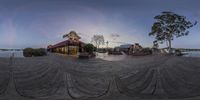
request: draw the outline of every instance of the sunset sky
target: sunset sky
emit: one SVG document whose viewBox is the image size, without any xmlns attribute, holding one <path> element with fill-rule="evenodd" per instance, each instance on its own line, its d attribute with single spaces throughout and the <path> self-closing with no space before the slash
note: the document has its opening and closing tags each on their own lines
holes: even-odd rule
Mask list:
<svg viewBox="0 0 200 100">
<path fill-rule="evenodd" d="M 64 40 L 61 35 L 68 33 L 72 30 L 76 31 L 82 38 L 81 41 L 86 42 L 86 43 L 91 41 L 91 37 L 95 34 L 99 34 L 104 35 L 106 41 L 113 41 L 113 42 L 108 45 L 111 47 L 121 44 L 115 42 L 132 43 L 140 43 L 143 47 L 148 47 L 152 46 L 153 37 L 149 37 L 148 34 L 151 30 L 151 26 L 155 20 L 153 18 L 157 15 L 164 11 L 171 11 L 176 13 L 182 15 L 186 16 L 191 22 L 200 21 L 200 0 L 0 0 L 0 48 L 14 48 L 37 47 L 46 47 L 50 44 L 54 44 Z M 172 45 L 175 47 L 192 48 L 200 48 L 200 24 L 198 23 L 195 27 L 189 29 L 190 33 L 189 36 L 178 38 L 174 40 Z M 113 35 L 119 35 L 119 37 L 112 38 Z M 165 44 L 161 46 L 162 48 Z"/>
</svg>

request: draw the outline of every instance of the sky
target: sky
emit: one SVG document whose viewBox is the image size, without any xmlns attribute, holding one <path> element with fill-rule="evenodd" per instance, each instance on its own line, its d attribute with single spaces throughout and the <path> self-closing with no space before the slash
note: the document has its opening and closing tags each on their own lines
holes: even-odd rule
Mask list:
<svg viewBox="0 0 200 100">
<path fill-rule="evenodd" d="M 200 22 L 200 1 L 198 0 L 0 0 L 0 48 L 19 48 L 34 47 L 32 48 L 44 47 L 44 48 L 51 44 L 55 44 L 64 40 L 66 40 L 62 38 L 63 34 L 68 34 L 72 30 L 77 32 L 81 37 L 81 41 L 86 43 L 90 43 L 91 39 L 94 34 L 104 35 L 105 41 L 110 41 L 108 46 L 112 47 L 123 44 L 127 44 L 140 43 L 144 47 L 151 47 L 154 37 L 147 35 L 151 30 L 151 25 L 155 22 L 154 17 L 164 11 L 171 11 L 177 13 L 177 14 L 186 16 L 189 21 L 193 22 L 197 21 Z M 172 47 L 185 48 L 200 48 L 200 25 L 198 24 L 190 29 L 189 28 L 190 33 L 188 36 L 177 38 L 172 42 Z M 164 48 L 166 45 L 165 43 L 159 46 Z"/>
</svg>

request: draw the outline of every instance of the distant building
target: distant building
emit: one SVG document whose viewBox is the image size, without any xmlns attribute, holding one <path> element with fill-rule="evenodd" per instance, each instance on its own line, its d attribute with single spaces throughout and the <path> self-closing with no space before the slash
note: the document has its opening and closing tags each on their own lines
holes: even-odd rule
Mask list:
<svg viewBox="0 0 200 100">
<path fill-rule="evenodd" d="M 71 31 L 70 33 L 63 36 L 63 38 L 67 37 L 69 39 L 58 43 L 54 45 L 49 45 L 47 48 L 48 51 L 52 52 L 65 54 L 70 55 L 77 55 L 79 51 L 80 52 L 82 52 L 85 50 L 83 49 L 84 45 L 86 44 L 80 41 L 81 37 L 77 35 L 78 34 L 74 31 Z"/>
<path fill-rule="evenodd" d="M 119 51 L 124 51 L 122 52 L 128 53 L 130 48 L 132 45 L 133 44 L 123 44 L 125 45 L 121 45 L 118 47 Z"/>
<path fill-rule="evenodd" d="M 129 50 L 129 54 L 132 54 L 140 51 L 144 48 L 138 43 L 135 43 L 135 44 L 131 46 Z"/>
<path fill-rule="evenodd" d="M 141 45 L 138 44 L 140 43 L 134 43 L 136 44 L 131 44 L 119 45 L 121 46 L 114 48 L 118 51 L 122 51 L 128 54 L 132 54 L 136 52 L 141 51 L 143 49 Z"/>
</svg>

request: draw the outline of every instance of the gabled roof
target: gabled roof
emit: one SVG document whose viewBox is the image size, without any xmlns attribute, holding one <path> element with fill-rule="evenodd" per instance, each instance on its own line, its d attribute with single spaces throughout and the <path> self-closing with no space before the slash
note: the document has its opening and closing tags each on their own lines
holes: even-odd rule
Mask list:
<svg viewBox="0 0 200 100">
<path fill-rule="evenodd" d="M 82 38 L 79 36 L 78 35 L 75 31 L 71 31 L 67 34 L 63 35 L 63 38 L 68 37 L 69 39 L 70 34 L 74 34 L 76 36 L 80 39 Z"/>
</svg>

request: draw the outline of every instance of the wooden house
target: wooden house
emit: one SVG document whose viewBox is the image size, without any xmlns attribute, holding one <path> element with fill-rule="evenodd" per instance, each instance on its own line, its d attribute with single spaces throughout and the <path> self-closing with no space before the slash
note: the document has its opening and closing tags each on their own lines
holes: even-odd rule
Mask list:
<svg viewBox="0 0 200 100">
<path fill-rule="evenodd" d="M 76 55 L 80 52 L 82 52 L 85 50 L 83 49 L 84 45 L 86 44 L 80 41 L 81 37 L 79 36 L 78 35 L 75 31 L 72 31 L 67 34 L 62 37 L 65 38 L 65 37 L 68 38 L 67 40 L 60 42 L 54 45 L 49 45 L 47 48 L 48 51 L 52 52 L 65 54 L 70 55 Z"/>
</svg>

